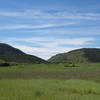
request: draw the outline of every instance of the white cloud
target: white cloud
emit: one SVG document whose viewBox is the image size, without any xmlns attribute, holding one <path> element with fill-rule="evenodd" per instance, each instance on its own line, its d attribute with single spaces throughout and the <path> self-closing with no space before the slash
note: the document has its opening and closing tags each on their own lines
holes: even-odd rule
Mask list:
<svg viewBox="0 0 100 100">
<path fill-rule="evenodd" d="M 80 27 L 74 28 L 68 28 L 62 29 L 64 28 L 60 29 L 62 28 L 54 29 L 37 29 L 33 30 L 35 29 L 27 30 L 16 30 L 17 33 L 21 33 L 28 34 L 28 33 L 33 34 L 35 33 L 40 34 L 46 34 L 44 35 L 49 34 L 62 35 L 62 36 L 67 34 L 70 35 L 75 35 L 79 36 L 77 35 L 88 36 L 92 36 L 93 34 L 97 35 L 100 34 L 100 27 L 98 26 L 94 26 L 90 27 L 84 27 L 78 28 Z M 87 31 L 84 31 L 85 30 Z"/>
<path fill-rule="evenodd" d="M 100 20 L 100 13 L 83 13 L 75 12 L 77 13 L 72 13 L 65 11 L 58 11 L 54 13 L 48 13 L 44 11 L 40 11 L 38 10 L 36 11 L 31 9 L 29 10 L 22 11 L 16 12 L 18 11 L 13 12 L 9 11 L 0 11 L 0 16 L 16 17 L 23 17 L 37 19 L 77 19 L 81 20 L 79 19 L 90 20 Z"/>
<path fill-rule="evenodd" d="M 64 39 L 60 38 L 55 38 L 51 37 L 53 38 L 49 37 L 43 37 L 45 38 L 37 37 L 33 37 L 31 38 L 23 38 L 19 39 L 21 38 L 17 39 L 19 38 L 14 38 L 13 40 L 18 41 L 22 41 L 31 43 L 35 43 L 39 44 L 43 46 L 47 46 L 45 47 L 50 46 L 51 46 L 55 45 L 53 46 L 58 45 L 65 45 L 63 44 L 68 45 L 81 45 L 88 44 L 86 43 L 96 40 L 93 38 L 88 37 L 82 38 L 62 38 Z M 11 40 L 12 42 L 12 39 L 10 39 Z"/>
<path fill-rule="evenodd" d="M 74 23 L 70 22 L 70 23 L 56 24 L 44 24 L 36 26 L 37 25 L 12 25 L 4 26 L 0 26 L 0 30 L 8 29 L 12 29 L 10 30 L 15 29 L 43 29 L 52 27 L 56 27 L 67 26 L 78 24 L 79 23 Z"/>
<path fill-rule="evenodd" d="M 46 28 L 55 26 L 57 26 L 52 24 L 49 24 L 45 25 L 40 25 L 36 26 L 32 25 L 12 25 L 8 26 L 10 25 L 6 26 L 2 26 L 0 27 L 1 31 L 3 29 L 33 29 L 37 28 L 35 29 L 40 28 Z"/>
</svg>

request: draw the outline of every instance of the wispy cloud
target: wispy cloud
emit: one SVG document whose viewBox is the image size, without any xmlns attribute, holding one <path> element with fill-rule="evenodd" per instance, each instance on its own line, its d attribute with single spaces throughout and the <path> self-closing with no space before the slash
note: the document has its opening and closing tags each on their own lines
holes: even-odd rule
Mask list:
<svg viewBox="0 0 100 100">
<path fill-rule="evenodd" d="M 3 41 L 13 42 L 11 41 L 21 41 L 31 43 L 35 43 L 39 44 L 43 46 L 47 46 L 45 47 L 49 46 L 53 46 L 53 43 L 55 48 L 55 45 L 63 45 L 61 44 L 65 45 L 63 44 L 70 45 L 81 45 L 88 44 L 88 42 L 95 41 L 95 39 L 93 38 L 88 37 L 82 38 L 83 37 L 77 38 L 60 38 L 46 37 L 43 38 L 39 37 L 34 37 L 30 38 L 9 38 L 4 40 L 3 38 Z"/>
<path fill-rule="evenodd" d="M 38 11 L 30 9 L 29 10 L 19 11 L 14 11 L 16 12 L 12 11 L 0 11 L 0 16 L 16 17 L 24 17 L 36 19 L 77 19 L 81 20 L 79 19 L 90 20 L 100 20 L 100 13 L 89 13 L 91 12 L 85 13 L 79 13 L 81 12 L 72 13 L 65 10 L 66 11 L 59 11 L 59 10 L 54 13 L 51 13 L 46 11 L 36 10 Z"/>
<path fill-rule="evenodd" d="M 39 29 L 50 28 L 55 27 L 68 26 L 77 24 L 79 23 L 70 22 L 70 23 L 56 24 L 47 24 L 37 25 L 39 26 L 35 25 L 12 25 L 4 26 L 0 26 L 0 30 L 9 29 L 13 30 L 14 29 Z"/>
<path fill-rule="evenodd" d="M 47 46 L 53 46 L 53 43 L 55 48 L 55 44 L 58 45 L 64 44 L 69 45 L 82 45 L 87 43 L 91 41 L 94 41 L 96 39 L 92 38 L 66 38 L 60 39 L 62 38 L 58 39 L 60 38 L 53 38 L 48 37 L 44 38 L 26 38 L 20 39 L 16 39 L 16 41 L 20 41 L 18 40 L 31 43 L 37 42 L 36 43 L 42 44 L 40 45 L 44 46 L 42 45 Z"/>
</svg>

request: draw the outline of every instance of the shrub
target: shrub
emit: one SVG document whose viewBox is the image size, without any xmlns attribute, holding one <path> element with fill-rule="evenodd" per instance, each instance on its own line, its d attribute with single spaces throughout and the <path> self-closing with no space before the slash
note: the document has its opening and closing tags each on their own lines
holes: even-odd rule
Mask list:
<svg viewBox="0 0 100 100">
<path fill-rule="evenodd" d="M 64 67 L 79 67 L 77 65 L 73 64 L 68 64 L 64 65 Z"/>
<path fill-rule="evenodd" d="M 10 66 L 10 64 L 8 63 L 0 63 L 0 66 Z"/>
</svg>

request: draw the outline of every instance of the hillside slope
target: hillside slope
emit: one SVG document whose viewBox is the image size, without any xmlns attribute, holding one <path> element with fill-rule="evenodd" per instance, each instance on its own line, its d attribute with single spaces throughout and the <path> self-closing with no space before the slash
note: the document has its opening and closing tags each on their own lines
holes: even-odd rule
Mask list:
<svg viewBox="0 0 100 100">
<path fill-rule="evenodd" d="M 71 51 L 67 53 L 58 54 L 50 58 L 48 61 L 52 63 L 76 63 L 91 62 L 100 62 L 100 49 L 96 48 L 81 48 L 83 49 L 79 49 Z"/>
<path fill-rule="evenodd" d="M 46 63 L 46 61 L 42 59 L 35 56 L 30 55 L 26 54 L 18 49 L 11 46 L 7 44 L 0 43 L 0 59 L 4 60 L 8 62 L 12 62 L 23 63 Z"/>
</svg>

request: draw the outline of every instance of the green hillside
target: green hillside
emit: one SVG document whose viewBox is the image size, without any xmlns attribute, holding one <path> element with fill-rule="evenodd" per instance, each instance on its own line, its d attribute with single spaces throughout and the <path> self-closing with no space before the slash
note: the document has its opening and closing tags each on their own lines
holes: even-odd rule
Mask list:
<svg viewBox="0 0 100 100">
<path fill-rule="evenodd" d="M 46 63 L 46 61 L 38 57 L 26 54 L 18 49 L 15 48 L 7 44 L 0 43 L 0 59 L 6 61 L 7 62 L 11 62 L 24 63 Z"/>
<path fill-rule="evenodd" d="M 67 53 L 58 54 L 50 58 L 48 61 L 52 63 L 77 63 L 92 62 L 100 62 L 100 49 L 96 48 L 81 48 L 83 49 L 79 49 L 71 51 Z"/>
</svg>

